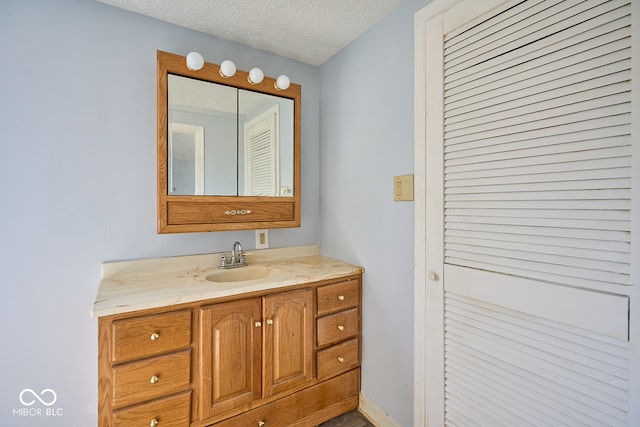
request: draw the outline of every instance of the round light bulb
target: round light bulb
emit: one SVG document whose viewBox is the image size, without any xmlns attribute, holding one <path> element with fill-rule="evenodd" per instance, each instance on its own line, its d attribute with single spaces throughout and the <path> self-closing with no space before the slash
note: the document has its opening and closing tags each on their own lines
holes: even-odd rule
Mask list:
<svg viewBox="0 0 640 427">
<path fill-rule="evenodd" d="M 250 83 L 254 84 L 258 84 L 262 82 L 264 78 L 264 74 L 262 70 L 259 68 L 254 68 L 249 71 L 248 79 Z"/>
<path fill-rule="evenodd" d="M 285 90 L 289 88 L 290 86 L 290 80 L 288 76 L 284 75 L 281 75 L 277 77 L 275 84 L 276 89 L 279 90 Z"/>
<path fill-rule="evenodd" d="M 202 69 L 204 65 L 204 59 L 202 55 L 200 53 L 196 52 L 191 52 L 187 55 L 186 60 L 186 62 L 187 68 L 193 71 L 196 71 Z"/>
<path fill-rule="evenodd" d="M 236 65 L 230 60 L 225 60 L 221 63 L 219 71 L 221 76 L 227 78 L 232 77 L 236 72 Z"/>
</svg>

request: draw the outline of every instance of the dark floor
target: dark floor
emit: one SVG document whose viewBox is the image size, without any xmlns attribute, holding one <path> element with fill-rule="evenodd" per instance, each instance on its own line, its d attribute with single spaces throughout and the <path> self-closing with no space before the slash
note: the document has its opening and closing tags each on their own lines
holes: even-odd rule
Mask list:
<svg viewBox="0 0 640 427">
<path fill-rule="evenodd" d="M 339 417 L 335 418 L 320 425 L 319 427 L 373 427 L 375 426 L 371 423 L 362 415 L 356 410 L 350 412 Z"/>
</svg>

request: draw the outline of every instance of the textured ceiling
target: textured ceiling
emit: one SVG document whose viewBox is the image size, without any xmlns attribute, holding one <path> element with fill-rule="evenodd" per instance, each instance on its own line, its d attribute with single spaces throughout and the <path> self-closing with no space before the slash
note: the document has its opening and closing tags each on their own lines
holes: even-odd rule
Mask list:
<svg viewBox="0 0 640 427">
<path fill-rule="evenodd" d="M 384 18 L 401 4 L 404 0 L 96 0 L 103 3 L 202 32 L 227 40 L 236 42 L 316 66 L 321 64 Z"/>
</svg>

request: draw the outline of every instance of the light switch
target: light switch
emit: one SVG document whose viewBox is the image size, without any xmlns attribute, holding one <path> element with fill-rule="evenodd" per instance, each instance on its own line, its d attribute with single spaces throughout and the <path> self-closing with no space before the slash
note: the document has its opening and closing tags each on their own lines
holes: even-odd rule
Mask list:
<svg viewBox="0 0 640 427">
<path fill-rule="evenodd" d="M 414 178 L 413 174 L 407 174 L 409 175 L 395 176 L 394 179 L 394 201 L 410 201 L 414 200 L 413 178 Z"/>
</svg>

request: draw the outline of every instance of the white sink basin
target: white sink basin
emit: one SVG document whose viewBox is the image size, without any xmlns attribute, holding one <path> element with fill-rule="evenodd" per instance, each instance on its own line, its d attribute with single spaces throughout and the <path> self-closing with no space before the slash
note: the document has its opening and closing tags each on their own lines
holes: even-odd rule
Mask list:
<svg viewBox="0 0 640 427">
<path fill-rule="evenodd" d="M 268 269 L 266 265 L 254 265 L 252 266 L 242 267 L 231 269 L 222 269 L 206 276 L 205 279 L 212 282 L 241 282 L 261 279 L 267 277 L 268 273 Z"/>
</svg>

